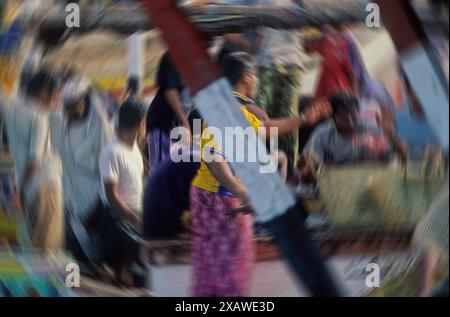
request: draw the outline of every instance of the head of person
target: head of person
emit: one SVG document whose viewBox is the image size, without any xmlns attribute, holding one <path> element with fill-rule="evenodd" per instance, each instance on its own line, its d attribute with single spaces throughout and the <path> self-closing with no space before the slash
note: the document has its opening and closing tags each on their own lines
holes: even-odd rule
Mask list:
<svg viewBox="0 0 450 317">
<path fill-rule="evenodd" d="M 342 134 L 352 134 L 357 125 L 358 121 L 359 101 L 357 97 L 351 94 L 343 92 L 341 92 L 334 95 L 329 99 L 332 109 L 332 117 L 336 127 L 338 131 Z"/>
<path fill-rule="evenodd" d="M 27 97 L 38 101 L 42 105 L 46 107 L 50 107 L 56 103 L 59 97 L 59 83 L 57 79 L 50 71 L 46 70 L 40 70 L 31 76 L 29 80 L 26 85 L 25 93 Z"/>
<path fill-rule="evenodd" d="M 85 117 L 88 112 L 89 108 L 89 93 L 90 87 L 89 82 L 85 79 L 81 77 L 72 77 L 64 86 L 61 93 L 61 97 L 63 104 L 65 113 L 67 114 L 69 121 L 76 121 L 81 120 Z"/>
<path fill-rule="evenodd" d="M 250 54 L 243 52 L 237 52 L 228 55 L 221 60 L 220 65 L 223 73 L 235 90 L 238 91 L 248 97 L 253 97 L 256 93 L 258 88 L 259 80 L 257 74 L 257 70 L 256 63 L 254 59 Z"/>
<path fill-rule="evenodd" d="M 136 133 L 137 141 L 140 142 L 144 138 L 145 134 L 145 127 L 146 107 L 139 99 L 135 98 L 129 98 L 121 105 L 119 110 L 118 127 L 118 133 L 128 133 L 132 134 Z"/>
<path fill-rule="evenodd" d="M 138 77 L 136 76 L 130 76 L 128 79 L 127 89 L 127 93 L 129 97 L 136 97 L 139 95 L 140 87 L 140 81 Z"/>
</svg>

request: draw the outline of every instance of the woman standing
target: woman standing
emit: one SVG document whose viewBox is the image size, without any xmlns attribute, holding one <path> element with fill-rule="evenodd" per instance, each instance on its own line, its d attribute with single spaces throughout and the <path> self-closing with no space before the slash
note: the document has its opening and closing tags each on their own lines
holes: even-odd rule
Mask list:
<svg viewBox="0 0 450 317">
<path fill-rule="evenodd" d="M 254 254 L 253 249 L 253 218 L 251 214 L 239 213 L 233 216 L 229 214 L 247 202 L 246 189 L 241 182 L 233 173 L 229 165 L 222 148 L 218 145 L 222 140 L 216 140 L 209 126 L 202 134 L 201 143 L 202 153 L 202 162 L 192 183 L 190 198 L 193 232 L 193 255 L 194 269 L 193 273 L 194 291 L 194 296 L 205 296 L 232 297 L 249 295 L 251 272 Z M 249 125 L 262 134 L 261 137 L 271 137 L 271 128 L 276 128 L 280 136 L 296 131 L 301 126 L 314 123 L 321 118 L 330 114 L 328 104 L 318 103 L 300 115 L 287 118 L 270 120 L 262 122 L 244 106 L 256 92 L 258 87 L 257 67 L 255 61 L 248 53 L 233 53 L 225 58 L 221 63 L 223 73 L 233 87 L 236 101 Z"/>
<path fill-rule="evenodd" d="M 190 125 L 187 118 L 182 96 L 185 91 L 184 84 L 170 60 L 169 54 L 166 52 L 161 60 L 157 76 L 157 83 L 159 87 L 158 91 L 150 106 L 147 116 L 146 124 L 147 126 L 147 137 L 149 153 L 149 159 L 150 169 L 153 170 L 166 158 L 170 156 L 170 148 L 172 144 L 170 137 L 171 130 L 180 124 L 190 132 Z"/>
</svg>

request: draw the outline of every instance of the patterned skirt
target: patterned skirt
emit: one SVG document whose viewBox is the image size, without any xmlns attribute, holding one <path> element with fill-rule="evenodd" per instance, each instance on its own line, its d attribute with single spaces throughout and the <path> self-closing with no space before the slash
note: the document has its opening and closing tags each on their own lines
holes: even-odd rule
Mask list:
<svg viewBox="0 0 450 317">
<path fill-rule="evenodd" d="M 193 295 L 203 297 L 209 296 L 220 297 L 230 297 L 249 296 L 252 266 L 254 258 L 254 251 L 252 239 L 253 235 L 253 216 L 241 214 L 232 218 L 226 213 L 240 206 L 240 200 L 234 197 L 225 196 L 203 190 L 193 186 L 190 193 L 193 232 Z"/>
</svg>

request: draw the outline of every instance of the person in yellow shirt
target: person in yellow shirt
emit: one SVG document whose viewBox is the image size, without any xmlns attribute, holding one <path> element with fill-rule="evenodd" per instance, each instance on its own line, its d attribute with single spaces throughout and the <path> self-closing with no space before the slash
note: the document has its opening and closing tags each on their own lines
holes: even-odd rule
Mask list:
<svg viewBox="0 0 450 317">
<path fill-rule="evenodd" d="M 192 183 L 190 197 L 190 204 L 192 216 L 193 244 L 193 296 L 216 296 L 220 297 L 231 296 L 249 296 L 249 290 L 253 257 L 253 216 L 246 214 L 241 214 L 231 217 L 229 213 L 247 202 L 246 188 L 233 173 L 220 147 L 214 138 L 212 133 L 207 128 L 203 131 L 201 140 L 202 150 L 202 163 Z M 272 128 L 276 128 L 279 136 L 297 131 L 302 125 L 313 124 L 323 117 L 329 115 L 330 109 L 328 104 L 321 100 L 303 113 L 289 118 L 261 121 L 251 110 L 255 111 L 255 106 L 250 98 L 257 92 L 258 82 L 256 65 L 252 56 L 246 53 L 238 52 L 229 55 L 220 62 L 224 75 L 233 87 L 235 92 L 236 104 L 240 104 L 240 108 L 251 127 L 258 130 L 263 138 L 270 137 Z M 205 154 L 211 155 L 214 160 L 205 160 Z"/>
</svg>

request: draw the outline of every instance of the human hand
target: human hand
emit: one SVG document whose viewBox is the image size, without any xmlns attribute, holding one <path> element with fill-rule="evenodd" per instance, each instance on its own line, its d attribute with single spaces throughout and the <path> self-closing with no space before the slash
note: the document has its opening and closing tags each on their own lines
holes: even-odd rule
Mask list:
<svg viewBox="0 0 450 317">
<path fill-rule="evenodd" d="M 308 125 L 313 125 L 322 119 L 329 118 L 327 117 L 331 116 L 332 111 L 331 106 L 327 99 L 325 98 L 321 98 L 316 101 L 307 109 L 303 112 L 303 115 L 305 119 L 305 123 L 310 124 Z"/>
</svg>

